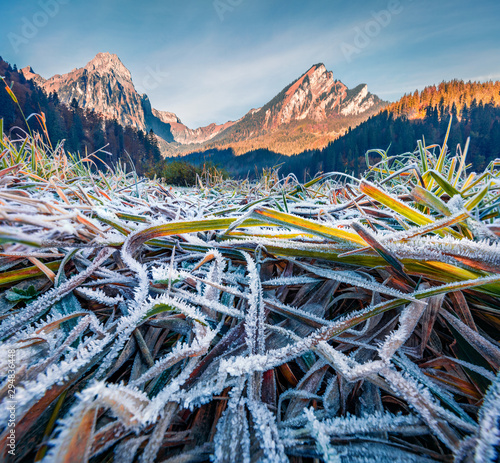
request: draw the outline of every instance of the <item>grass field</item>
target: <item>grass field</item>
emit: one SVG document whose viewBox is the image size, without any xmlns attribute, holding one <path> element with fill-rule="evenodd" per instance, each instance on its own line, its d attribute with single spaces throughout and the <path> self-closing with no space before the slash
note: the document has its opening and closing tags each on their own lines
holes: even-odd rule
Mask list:
<svg viewBox="0 0 500 463">
<path fill-rule="evenodd" d="M 7 461 L 95 462 L 304 461 L 363 462 L 498 461 L 500 406 L 500 227 L 499 164 L 492 162 L 482 174 L 467 171 L 467 148 L 454 155 L 444 146 L 419 144 L 416 150 L 391 158 L 379 151 L 381 161 L 358 180 L 344 174 L 323 174 L 306 184 L 269 170 L 256 182 L 225 180 L 215 174 L 201 176 L 195 189 L 174 189 L 156 180 L 139 178 L 119 165 L 104 173 L 92 169 L 92 156 L 82 159 L 46 143 L 42 133 L 12 140 L 0 129 L 0 341 L 2 442 L 8 443 L 15 428 L 14 449 L 4 444 L 0 450 Z M 8 425 L 14 400 L 14 427 Z"/>
</svg>

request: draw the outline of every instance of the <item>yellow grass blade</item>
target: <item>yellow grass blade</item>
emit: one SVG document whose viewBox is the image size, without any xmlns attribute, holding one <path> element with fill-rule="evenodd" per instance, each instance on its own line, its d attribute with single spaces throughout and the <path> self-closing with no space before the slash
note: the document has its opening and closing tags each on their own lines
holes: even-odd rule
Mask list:
<svg viewBox="0 0 500 463">
<path fill-rule="evenodd" d="M 348 243 L 352 245 L 366 246 L 366 242 L 358 235 L 340 228 L 331 227 L 306 219 L 301 218 L 293 215 L 266 208 L 257 208 L 251 214 L 262 221 L 271 223 L 285 227 L 301 230 L 305 232 L 341 243 Z"/>
<path fill-rule="evenodd" d="M 406 204 L 402 201 L 392 196 L 373 184 L 363 180 L 360 184 L 360 188 L 361 192 L 384 205 L 390 209 L 400 214 L 417 225 L 427 225 L 433 222 L 432 218 L 420 212 Z"/>
</svg>

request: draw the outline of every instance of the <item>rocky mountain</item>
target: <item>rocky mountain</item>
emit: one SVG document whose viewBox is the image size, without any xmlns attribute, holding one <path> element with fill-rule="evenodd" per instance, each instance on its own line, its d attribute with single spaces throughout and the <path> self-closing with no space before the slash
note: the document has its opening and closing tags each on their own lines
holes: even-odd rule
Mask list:
<svg viewBox="0 0 500 463">
<path fill-rule="evenodd" d="M 285 157 L 263 148 L 236 156 L 231 150 L 214 150 L 192 153 L 184 157 L 185 161 L 198 166 L 210 162 L 224 167 L 233 176 L 243 178 L 280 164 L 280 174 L 285 175 L 292 173 L 300 180 L 309 178 L 318 172 L 346 172 L 357 176 L 367 170 L 367 151 L 376 148 L 387 151 L 393 156 L 415 148 L 418 140 L 425 140 L 428 145 L 441 144 L 447 136 L 450 155 L 461 157 L 463 146 L 468 145 L 467 164 L 472 165 L 472 171 L 479 172 L 489 165 L 492 170 L 500 157 L 500 81 L 474 82 L 458 80 L 451 80 L 404 95 L 400 100 L 390 104 L 373 116 L 323 148 L 308 150 L 294 156 Z M 380 155 L 374 152 L 368 158 L 372 166 L 380 161 Z M 449 134 L 448 127 L 451 120 Z"/>
<path fill-rule="evenodd" d="M 31 66 L 28 66 L 20 70 L 21 72 L 27 80 L 33 80 L 35 84 L 36 84 L 40 87 L 43 87 L 43 85 L 46 81 L 46 79 L 35 73 Z"/>
<path fill-rule="evenodd" d="M 135 89 L 130 73 L 115 54 L 100 53 L 84 67 L 62 75 L 57 74 L 46 80 L 36 75 L 34 79 L 47 93 L 57 92 L 61 102 L 68 104 L 74 99 L 78 102 L 79 106 L 103 114 L 106 118 L 115 119 L 124 126 L 128 125 L 145 130 L 145 118 L 141 97 Z M 22 71 L 26 78 L 33 77 L 33 70 L 24 68 Z"/>
<path fill-rule="evenodd" d="M 339 80 L 334 79 L 332 72 L 327 70 L 322 63 L 313 66 L 297 80 L 285 88 L 274 98 L 261 108 L 252 110 L 230 127 L 214 137 L 213 141 L 205 144 L 211 148 L 232 148 L 240 154 L 251 150 L 265 148 L 284 154 L 295 154 L 304 150 L 322 147 L 340 136 L 350 127 L 355 126 L 377 112 L 387 104 L 375 95 L 369 93 L 364 83 L 351 90 Z"/>
<path fill-rule="evenodd" d="M 260 110 L 252 113 L 252 117 L 261 112 L 265 113 L 264 128 L 275 128 L 296 120 L 308 119 L 319 122 L 326 120 L 328 117 L 357 115 L 363 113 L 376 106 L 380 103 L 380 99 L 368 93 L 367 86 L 363 84 L 350 91 L 341 81 L 333 79 L 333 73 L 327 70 L 323 64 L 319 64 L 312 67 L 296 81 L 282 91 L 280 95 L 268 105 Z"/>
<path fill-rule="evenodd" d="M 239 154 L 258 148 L 268 148 L 287 155 L 296 153 L 308 148 L 316 148 L 324 146 L 344 133 L 348 127 L 357 125 L 387 104 L 367 91 L 367 85 L 362 84 L 350 90 L 321 64 L 313 66 L 297 80 L 288 86 L 263 107 L 251 110 L 239 120 L 192 129 L 183 124 L 177 114 L 153 108 L 147 95 L 138 93 L 133 83 L 131 74 L 115 54 L 100 53 L 82 68 L 46 79 L 35 73 L 31 67 L 21 69 L 26 79 L 31 79 L 48 93 L 57 92 L 61 102 L 69 104 L 75 99 L 79 106 L 102 114 L 105 118 L 117 120 L 120 124 L 146 131 L 152 130 L 161 138 L 160 143 L 163 154 L 173 156 L 213 148 L 232 148 Z"/>
<path fill-rule="evenodd" d="M 47 80 L 35 73 L 31 67 L 26 67 L 21 70 L 26 79 L 31 79 L 48 93 L 57 92 L 61 102 L 70 105 L 74 98 L 79 106 L 89 110 L 93 110 L 109 119 L 116 119 L 122 126 L 131 126 L 144 131 L 152 130 L 165 141 L 169 143 L 177 142 L 182 143 L 202 143 L 209 140 L 220 131 L 227 128 L 227 124 L 219 126 L 215 124 L 194 130 L 187 128 L 176 115 L 170 112 L 156 110 L 152 107 L 147 95 L 138 93 L 134 86 L 130 72 L 123 64 L 116 54 L 104 53 L 99 53 L 82 68 L 74 69 L 69 73 L 61 75 L 54 75 Z"/>
</svg>

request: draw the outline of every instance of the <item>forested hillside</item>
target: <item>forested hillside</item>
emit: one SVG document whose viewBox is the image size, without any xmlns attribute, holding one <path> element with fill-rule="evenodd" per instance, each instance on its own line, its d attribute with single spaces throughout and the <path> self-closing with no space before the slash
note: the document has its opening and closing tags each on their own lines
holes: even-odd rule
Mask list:
<svg viewBox="0 0 500 463">
<path fill-rule="evenodd" d="M 405 96 L 377 115 L 371 118 L 322 150 L 313 153 L 310 167 L 311 171 L 326 170 L 345 170 L 360 173 L 367 167 L 365 153 L 371 148 L 389 149 L 389 154 L 403 153 L 408 147 L 416 146 L 416 141 L 422 137 L 430 144 L 441 142 L 444 138 L 450 118 L 452 123 L 448 145 L 449 149 L 454 153 L 458 144 L 464 146 L 468 136 L 470 140 L 468 161 L 479 171 L 490 161 L 500 156 L 500 82 L 475 83 L 456 80 L 427 88 L 420 92 Z"/>
<path fill-rule="evenodd" d="M 500 156 L 500 107 L 489 104 L 478 103 L 464 108 L 459 115 L 454 111 L 440 115 L 437 108 L 429 108 L 426 115 L 420 119 L 411 119 L 404 115 L 399 117 L 386 110 L 370 119 L 331 144 L 324 150 L 313 152 L 310 167 L 311 171 L 324 170 L 354 171 L 357 175 L 366 168 L 366 151 L 373 147 L 385 150 L 389 149 L 389 155 L 403 152 L 405 147 L 416 146 L 416 141 L 423 137 L 429 145 L 444 139 L 450 117 L 453 117 L 448 146 L 453 154 L 458 144 L 464 146 L 468 137 L 470 137 L 469 155 L 468 160 L 476 170 L 482 169 L 490 161 Z"/>
<path fill-rule="evenodd" d="M 443 82 L 437 86 L 433 85 L 425 88 L 420 92 L 416 91 L 413 94 L 405 95 L 398 101 L 389 105 L 386 109 L 396 115 L 405 115 L 412 119 L 417 118 L 423 118 L 429 115 L 429 109 L 434 109 L 438 110 L 438 114 L 441 118 L 452 112 L 462 117 L 462 114 L 467 114 L 468 109 L 476 106 L 480 104 L 491 104 L 494 106 L 500 106 L 500 82 L 465 82 L 461 80 L 454 80 L 447 82 Z"/>
</svg>

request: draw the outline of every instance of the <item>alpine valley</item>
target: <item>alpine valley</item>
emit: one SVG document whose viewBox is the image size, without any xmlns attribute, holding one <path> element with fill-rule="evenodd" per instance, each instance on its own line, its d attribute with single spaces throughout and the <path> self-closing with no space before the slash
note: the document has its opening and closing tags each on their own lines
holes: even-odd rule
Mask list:
<svg viewBox="0 0 500 463">
<path fill-rule="evenodd" d="M 375 163 L 382 151 L 403 152 L 413 146 L 422 137 L 431 144 L 444 140 L 451 119 L 448 148 L 455 152 L 457 145 L 465 146 L 469 138 L 469 161 L 478 171 L 500 156 L 500 82 L 466 82 L 459 80 L 439 83 L 405 95 L 398 102 L 388 103 L 370 93 L 364 83 L 350 90 L 321 64 L 315 65 L 260 108 L 250 110 L 239 120 L 192 129 L 186 126 L 175 113 L 154 109 L 147 95 L 137 93 L 131 74 L 115 54 L 100 53 L 82 68 L 45 79 L 28 66 L 18 71 L 0 58 L 0 75 L 4 76 L 5 84 L 13 89 L 25 115 L 45 113 L 45 127 L 53 146 L 61 141 L 70 152 L 93 153 L 103 162 L 109 165 L 131 161 L 140 175 L 158 175 L 164 177 L 169 165 L 180 158 L 183 165 L 177 165 L 174 170 L 201 168 L 207 163 L 223 167 L 230 175 L 241 178 L 280 165 L 280 174 L 294 173 L 301 180 L 320 172 L 349 172 L 357 175 L 367 169 L 367 151 L 376 148 L 370 156 Z M 11 131 L 24 126 L 22 118 L 7 92 L 0 91 L 0 115 L 5 129 Z"/>
<path fill-rule="evenodd" d="M 115 54 L 100 53 L 83 67 L 62 75 L 55 75 L 47 79 L 35 73 L 30 66 L 20 70 L 26 79 L 30 79 L 49 94 L 56 92 L 61 102 L 68 105 L 72 104 L 102 114 L 105 118 L 117 120 L 119 124 L 148 132 L 152 130 L 157 135 L 160 148 L 163 156 L 175 156 L 208 149 L 232 149 L 237 155 L 263 148 L 285 155 L 296 154 L 307 149 L 322 148 L 345 133 L 349 127 L 354 127 L 388 104 L 369 92 L 366 85 L 362 84 L 351 90 L 321 64 L 315 65 L 260 108 L 252 109 L 238 121 L 230 121 L 220 125 L 213 123 L 207 126 L 194 129 L 187 127 L 175 113 L 154 109 L 147 95 L 138 93 L 133 83 L 131 74 Z"/>
</svg>

